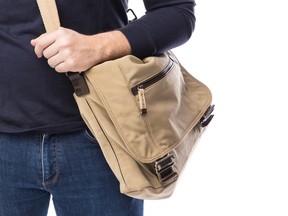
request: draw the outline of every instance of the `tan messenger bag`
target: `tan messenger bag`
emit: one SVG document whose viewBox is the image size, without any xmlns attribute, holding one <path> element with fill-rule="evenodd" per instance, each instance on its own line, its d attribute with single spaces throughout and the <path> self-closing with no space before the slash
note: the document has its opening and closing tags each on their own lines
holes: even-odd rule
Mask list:
<svg viewBox="0 0 288 216">
<path fill-rule="evenodd" d="M 162 199 L 171 196 L 175 188 L 179 175 L 181 174 L 196 141 L 213 117 L 214 105 L 211 106 L 212 96 L 209 88 L 189 74 L 176 58 L 171 51 L 160 56 L 148 57 L 142 60 L 130 55 L 111 61 L 106 62 L 93 67 L 84 73 L 67 73 L 75 89 L 74 96 L 82 116 L 87 125 L 96 138 L 109 165 L 120 183 L 120 192 L 129 196 L 141 199 Z M 60 26 L 55 0 L 37 0 L 47 32 L 55 30 Z"/>
</svg>

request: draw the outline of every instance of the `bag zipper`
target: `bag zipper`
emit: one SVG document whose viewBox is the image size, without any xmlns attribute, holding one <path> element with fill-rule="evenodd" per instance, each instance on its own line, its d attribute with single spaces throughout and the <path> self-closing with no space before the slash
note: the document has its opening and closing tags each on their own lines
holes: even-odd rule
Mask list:
<svg viewBox="0 0 288 216">
<path fill-rule="evenodd" d="M 170 59 L 168 63 L 163 70 L 146 80 L 132 87 L 131 90 L 132 94 L 135 96 L 138 94 L 139 105 L 141 114 L 146 114 L 147 112 L 146 102 L 145 97 L 145 89 L 157 82 L 164 78 L 171 70 L 171 69 L 173 66 L 173 61 L 170 57 Z"/>
</svg>

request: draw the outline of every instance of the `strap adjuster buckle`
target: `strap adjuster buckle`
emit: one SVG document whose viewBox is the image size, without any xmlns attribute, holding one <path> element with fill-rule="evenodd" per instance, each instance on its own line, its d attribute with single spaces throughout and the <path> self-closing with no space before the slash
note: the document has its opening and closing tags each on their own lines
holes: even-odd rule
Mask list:
<svg viewBox="0 0 288 216">
<path fill-rule="evenodd" d="M 209 122 L 210 123 L 214 116 L 213 112 L 215 107 L 215 105 L 210 105 L 212 106 L 209 106 L 207 110 L 206 110 L 204 114 L 200 120 L 200 124 L 202 128 L 203 126 L 203 128 L 207 126 L 208 126 Z"/>
<path fill-rule="evenodd" d="M 155 169 L 158 179 L 159 180 L 161 184 L 166 185 L 178 179 L 178 174 L 175 169 L 174 167 L 175 159 L 176 157 L 174 153 L 168 153 L 167 155 L 155 161 Z"/>
</svg>

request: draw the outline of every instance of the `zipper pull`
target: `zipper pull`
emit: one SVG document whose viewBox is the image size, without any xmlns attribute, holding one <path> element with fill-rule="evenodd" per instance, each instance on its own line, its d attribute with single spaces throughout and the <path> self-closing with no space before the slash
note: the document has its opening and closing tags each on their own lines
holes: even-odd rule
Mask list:
<svg viewBox="0 0 288 216">
<path fill-rule="evenodd" d="M 147 113 L 146 101 L 145 98 L 144 89 L 142 85 L 138 87 L 138 97 L 140 109 L 140 113 L 143 115 Z"/>
</svg>

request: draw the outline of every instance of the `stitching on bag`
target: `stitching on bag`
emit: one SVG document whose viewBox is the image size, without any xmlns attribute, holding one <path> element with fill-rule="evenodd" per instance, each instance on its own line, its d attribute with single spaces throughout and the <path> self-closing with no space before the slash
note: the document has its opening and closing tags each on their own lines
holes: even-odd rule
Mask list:
<svg viewBox="0 0 288 216">
<path fill-rule="evenodd" d="M 122 73 L 122 75 L 124 78 L 126 82 L 127 86 L 129 86 L 129 90 L 134 102 L 135 102 L 136 107 L 138 107 L 138 104 L 137 97 L 133 95 L 132 94 L 130 90 L 132 87 L 126 78 L 124 74 L 125 70 L 123 67 L 123 64 L 120 64 L 120 69 Z M 149 120 L 148 122 L 146 121 L 147 119 L 146 117 L 142 117 L 145 123 L 145 125 L 152 140 L 152 142 L 155 148 L 157 148 L 159 152 L 161 149 L 162 148 L 158 148 L 157 144 L 156 146 L 155 138 L 152 133 L 149 127 Z M 132 149 L 134 153 L 134 155 L 138 155 L 135 149 L 133 148 L 129 148 L 130 152 Z M 123 132 L 120 128 L 121 127 L 118 127 L 121 132 L 124 135 L 120 137 L 124 137 L 125 136 Z M 113 114 L 113 117 L 116 121 L 116 119 Z M 146 159 L 150 162 L 151 158 L 150 159 Z M 127 142 L 126 138 L 125 141 Z M 153 76 L 154 75 L 150 76 L 153 77 Z M 118 123 L 117 120 L 116 122 Z"/>
<path fill-rule="evenodd" d="M 106 108 L 108 113 L 112 120 L 112 121 L 119 132 L 120 137 L 122 138 L 125 143 L 127 143 L 127 141 L 126 137 L 123 132 L 119 126 L 118 122 L 113 114 L 113 113 L 111 110 L 111 108 L 107 102 L 106 98 L 102 92 L 96 87 L 98 86 L 94 86 L 96 91 L 99 93 L 99 96 L 101 100 Z M 183 134 L 184 134 L 179 140 L 172 145 L 171 145 L 170 149 L 172 149 L 176 147 L 185 137 L 185 136 L 192 127 L 192 126 L 196 124 L 195 120 L 194 122 L 193 122 L 189 125 Z M 128 146 L 126 145 L 127 148 L 132 154 L 133 152 L 134 158 L 136 154 L 137 155 L 133 147 L 132 149 L 128 144 Z M 148 126 L 146 120 L 145 122 L 146 126 L 148 129 L 149 133 L 151 136 L 153 143 L 154 141 L 153 145 L 155 146 L 155 142 L 152 138 L 156 139 L 151 135 L 151 132 Z M 152 159 L 154 159 L 154 157 L 149 157 L 151 158 L 145 158 L 145 160 L 140 160 L 143 162 L 151 162 Z M 128 83 L 123 74 L 123 69 L 120 64 L 120 70 L 121 68 L 122 75 L 126 81 Z M 208 102 L 210 97 L 208 97 L 206 102 Z M 135 101 L 135 97 L 133 97 L 134 102 Z M 208 103 L 207 107 L 209 105 Z M 201 113 L 198 114 L 201 115 Z M 190 75 L 189 73 L 188 76 Z M 194 76 L 193 78 L 195 79 Z M 157 149 L 159 149 L 158 147 Z M 197 82 L 197 79 L 196 80 Z M 163 153 L 164 155 L 164 152 Z"/>
<path fill-rule="evenodd" d="M 122 73 L 121 73 L 127 85 L 128 87 L 129 85 L 129 89 L 128 89 L 130 92 L 132 96 L 132 94 L 130 90 L 132 87 L 126 78 L 125 74 L 124 76 L 125 68 L 123 68 L 123 64 L 120 64 L 119 67 Z M 133 95 L 133 99 L 135 103 L 135 106 L 138 107 L 138 103 L 136 99 L 135 101 L 135 97 Z"/>
<path fill-rule="evenodd" d="M 197 121 L 193 121 L 187 128 L 184 132 L 183 130 L 182 136 L 178 139 L 170 146 L 170 150 L 168 150 L 165 152 L 163 152 L 163 155 L 167 154 L 169 152 L 173 149 L 177 147 L 183 140 L 189 132 L 193 126 L 194 124 L 194 127 L 197 123 Z M 200 119 L 203 114 L 210 104 L 212 99 L 211 94 L 210 92 L 210 95 L 210 96 L 206 98 L 205 104 L 204 102 L 202 106 L 206 108 L 202 110 L 204 111 L 202 113 L 201 111 L 195 119 Z M 185 70 L 183 72 L 182 67 L 179 66 L 179 69 L 183 75 L 183 80 L 184 78 L 184 76 L 189 76 L 193 78 L 195 82 L 202 86 L 202 87 L 206 88 L 208 87 L 195 78 Z M 145 89 L 145 90 L 149 95 L 149 91 L 150 91 L 156 86 L 162 85 L 165 80 L 168 76 L 172 76 L 173 73 L 169 73 L 165 78 L 165 79 L 163 79 L 150 86 L 150 87 Z M 151 123 L 149 120 L 149 118 L 145 118 L 145 121 L 147 121 L 147 123 L 151 125 Z M 149 132 L 153 138 L 154 139 L 155 139 L 150 131 L 149 127 L 148 126 Z M 175 67 L 175 64 L 172 66 Z M 209 88 L 207 89 L 210 91 Z M 173 69 L 172 67 L 171 70 Z"/>
<path fill-rule="evenodd" d="M 119 131 L 119 134 L 122 139 L 123 140 L 125 144 L 128 143 L 128 142 L 125 135 L 124 134 L 123 130 L 119 127 L 118 121 L 116 121 L 116 119 L 111 109 L 111 108 L 107 102 L 107 100 L 105 96 L 100 89 L 96 86 L 94 86 L 94 87 L 97 93 L 98 92 L 100 99 L 102 102 L 107 111 L 108 114 L 111 118 L 113 123 L 116 128 L 117 131 Z M 128 145 L 125 145 L 128 150 L 132 153 L 133 153 L 135 159 L 135 156 L 138 156 L 137 152 L 132 148 Z M 149 158 L 144 159 L 146 160 L 142 160 L 140 161 L 147 162 L 151 162 L 152 158 L 153 159 L 155 158 L 153 157 Z M 123 68 L 119 64 L 122 75 L 126 81 L 126 83 L 128 83 L 123 74 Z M 154 141 L 153 145 L 155 146 L 155 142 L 152 138 L 153 143 Z M 135 100 L 135 98 L 133 95 L 133 100 Z M 146 127 L 147 127 L 146 121 L 145 123 Z M 150 132 L 149 128 L 148 127 L 149 134 Z M 154 137 L 150 135 L 152 134 L 149 135 L 152 137 Z"/>
<path fill-rule="evenodd" d="M 138 104 L 137 96 L 132 95 L 131 91 L 130 90 L 132 87 L 137 85 L 137 82 L 136 84 L 133 84 L 129 82 L 124 74 L 127 69 L 126 69 L 125 65 L 121 64 L 119 66 L 123 77 L 126 82 L 126 83 L 129 88 L 128 90 L 130 91 L 131 95 L 136 106 L 137 107 L 139 107 Z M 151 128 L 151 124 L 148 117 L 142 116 L 143 119 L 148 132 L 152 140 L 154 147 L 159 151 L 163 150 L 157 145 L 156 144 L 156 140 L 150 128 Z M 153 88 L 153 86 L 155 86 L 164 82 L 166 78 L 167 77 L 171 74 L 169 72 L 168 75 L 162 79 L 158 81 L 149 87 L 144 90 L 149 92 L 149 89 Z M 150 76 L 139 82 L 138 83 L 145 82 L 143 81 L 148 80 L 151 78 L 155 76 L 155 74 L 159 73 L 163 70 L 161 68 L 160 70 Z M 132 151 L 133 149 L 134 154 L 137 154 L 135 149 L 133 147 Z M 171 71 L 174 67 L 175 65 L 173 64 L 170 70 Z M 170 60 L 168 57 L 168 61 L 164 64 L 166 65 Z M 141 60 L 143 63 L 144 64 L 148 64 L 146 63 Z M 153 157 L 149 159 L 148 159 L 150 163 L 150 161 Z M 157 58 L 155 55 L 154 58 Z M 123 133 L 122 129 L 121 132 Z M 160 58 L 159 56 L 158 58 Z M 127 140 L 126 141 L 127 143 Z"/>
<path fill-rule="evenodd" d="M 152 125 L 148 117 L 142 116 L 144 117 L 142 117 L 144 121 L 148 132 L 152 140 L 154 146 L 158 151 L 162 153 L 160 156 L 160 157 L 165 155 L 178 145 L 179 141 L 175 140 L 173 145 L 171 145 L 171 148 L 164 152 L 161 151 L 163 150 L 160 145 L 156 145 L 156 139 L 154 135 L 153 134 L 151 125 Z M 160 85 L 163 85 L 167 79 L 168 78 L 174 74 L 170 72 L 176 67 L 175 63 L 174 62 L 170 70 L 167 75 L 162 79 L 156 82 L 152 85 L 145 89 L 145 92 L 150 93 L 148 92 L 152 90 L 155 88 Z M 125 80 L 128 87 L 129 86 L 131 88 L 130 84 L 126 78 L 124 74 L 125 70 L 125 66 L 124 69 L 122 64 L 120 64 L 120 69 Z M 136 105 L 137 108 L 138 106 L 137 96 L 134 96 L 132 95 L 134 101 Z M 122 139 L 126 141 L 127 143 L 127 140 L 123 138 L 125 137 L 123 131 L 119 128 L 118 124 L 117 125 L 117 126 L 123 135 L 121 135 Z M 139 155 L 135 152 L 137 151 L 133 148 L 127 148 L 131 151 L 134 152 L 134 155 Z M 145 162 L 151 162 L 151 159 L 155 160 L 153 159 L 156 157 L 152 157 L 150 158 L 146 158 Z M 110 108 L 107 103 L 106 102 L 108 108 L 109 107 L 110 113 L 112 113 L 113 119 L 115 119 L 115 118 Z M 148 78 L 146 79 L 141 81 L 140 83 L 148 79 L 150 78 Z M 184 132 L 185 135 L 188 129 Z M 181 140 L 185 137 L 184 135 Z M 151 76 L 152 78 L 155 74 Z M 181 70 L 180 66 L 179 69 L 180 70 Z M 117 121 L 116 122 L 117 124 L 118 122 Z"/>
<path fill-rule="evenodd" d="M 129 90 L 134 86 L 130 85 L 131 84 L 127 79 L 123 72 L 125 72 L 127 70 L 125 66 L 127 65 L 120 64 L 119 67 L 122 73 L 122 75 L 124 79 L 126 82 L 127 86 L 129 86 Z"/>
<path fill-rule="evenodd" d="M 128 143 L 126 137 L 121 129 L 118 124 L 118 122 L 113 114 L 109 105 L 106 101 L 107 101 L 106 98 L 100 90 L 96 87 L 95 86 L 95 90 L 96 88 L 99 90 L 97 90 L 99 94 L 100 98 L 102 98 L 102 100 L 101 100 L 103 103 L 112 120 L 112 123 L 113 121 L 115 127 L 116 127 L 119 132 L 120 137 L 123 139 L 124 143 Z M 133 152 L 134 156 L 137 155 L 134 149 L 129 146 L 125 145 L 129 151 Z"/>
<path fill-rule="evenodd" d="M 159 80 L 153 84 L 146 88 L 145 89 L 145 93 L 151 91 L 151 89 L 155 88 L 159 85 L 163 85 L 163 84 L 168 77 L 171 76 L 172 76 L 173 73 L 171 72 L 174 68 L 175 66 L 174 62 L 171 68 L 165 77 Z M 180 71 L 180 68 L 179 69 Z"/>
<path fill-rule="evenodd" d="M 128 70 L 127 69 L 125 66 L 127 65 L 120 64 L 119 66 L 122 72 L 122 74 L 127 83 L 129 87 L 129 90 L 134 86 L 138 85 L 139 83 L 144 82 L 147 80 L 148 80 L 153 77 L 154 77 L 154 75 L 161 72 L 163 70 L 161 69 L 155 73 L 138 82 L 134 84 L 130 83 L 127 79 L 123 72 L 124 70 L 124 72 Z M 150 58 L 165 58 L 162 56 L 153 56 L 151 57 L 147 57 Z M 143 65 L 148 63 L 143 61 L 144 60 L 139 59 L 143 64 Z M 168 58 L 168 62 L 170 61 Z M 165 66 L 167 63 L 166 61 Z M 164 55 L 167 56 L 167 54 Z"/>
<path fill-rule="evenodd" d="M 170 70 L 166 76 L 162 79 L 158 81 L 152 85 L 145 89 L 146 96 L 147 95 L 149 95 L 149 91 L 150 93 L 153 89 L 162 85 L 166 83 L 165 82 L 169 77 L 173 75 L 172 71 L 176 65 L 175 66 L 174 62 Z M 149 117 L 147 116 L 145 119 L 150 134 L 153 139 L 154 143 L 156 143 L 155 141 L 156 139 L 153 134 L 152 129 L 152 124 Z M 174 147 L 163 152 L 162 153 L 160 157 L 165 155 L 171 151 L 171 149 L 174 149 L 177 142 L 177 138 L 174 142 L 173 140 L 174 144 L 172 146 Z M 162 149 L 160 145 L 159 148 L 156 148 L 162 151 L 164 150 Z M 149 104 L 149 99 L 148 102 Z M 180 68 L 179 69 L 180 71 Z"/>
<path fill-rule="evenodd" d="M 99 125 L 99 129 L 100 129 L 103 135 L 106 139 L 113 152 L 114 157 L 116 158 L 119 172 L 121 175 L 122 180 L 127 187 L 127 182 L 126 184 L 125 179 L 122 172 L 119 160 L 116 153 L 114 148 L 113 147 L 113 146 L 110 141 L 107 135 L 106 136 L 106 132 L 105 130 L 101 125 L 99 121 L 96 117 L 96 116 L 93 111 L 92 113 L 93 115 L 96 120 L 98 125 Z M 92 108 L 87 100 L 84 101 L 86 102 L 90 109 L 91 111 L 92 109 Z"/>
</svg>

